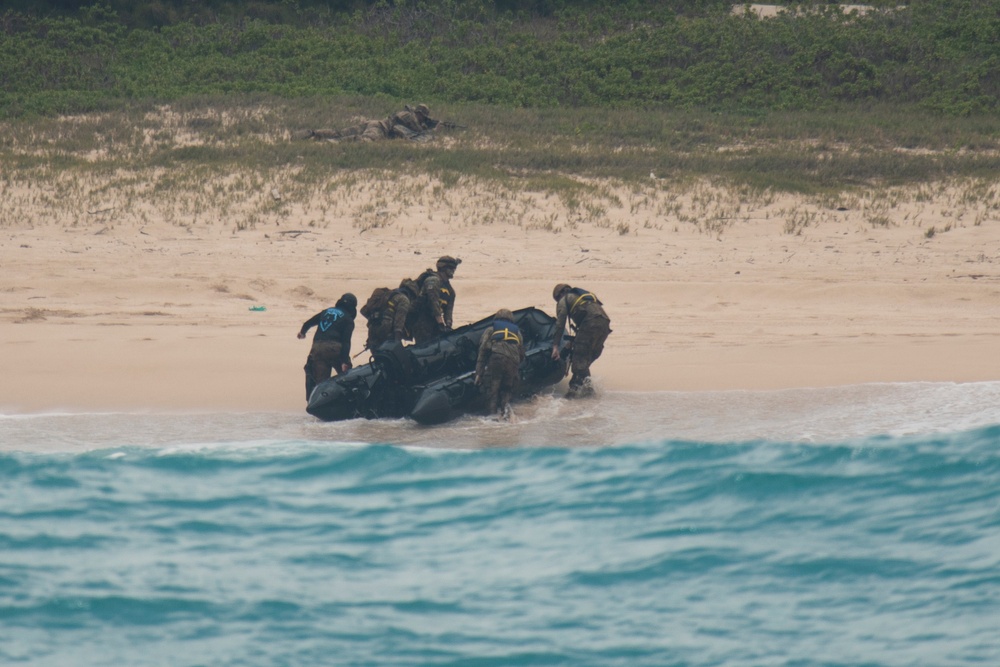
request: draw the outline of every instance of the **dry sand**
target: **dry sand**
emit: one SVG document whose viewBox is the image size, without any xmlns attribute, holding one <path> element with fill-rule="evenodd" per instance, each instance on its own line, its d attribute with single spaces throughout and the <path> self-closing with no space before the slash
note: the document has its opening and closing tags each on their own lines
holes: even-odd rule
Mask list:
<svg viewBox="0 0 1000 667">
<path fill-rule="evenodd" d="M 784 194 L 749 203 L 737 193 L 704 187 L 679 193 L 653 179 L 644 192 L 608 186 L 619 202 L 584 214 L 551 196 L 485 193 L 469 183 L 434 199 L 432 183 L 408 183 L 409 202 L 372 207 L 373 193 L 357 190 L 337 210 L 291 212 L 240 231 L 221 213 L 186 222 L 147 211 L 140 215 L 108 194 L 109 205 L 62 219 L 26 191 L 4 191 L 3 204 L 17 207 L 17 219 L 0 228 L 0 311 L 0 409 L 5 413 L 60 410 L 177 410 L 298 411 L 304 409 L 303 366 L 310 342 L 295 338 L 301 323 L 349 290 L 363 301 L 373 288 L 415 276 L 441 254 L 458 255 L 456 325 L 483 318 L 499 308 L 540 307 L 552 313 L 551 287 L 563 281 L 595 291 L 606 305 L 614 331 L 593 373 L 599 390 L 678 391 L 810 387 L 875 382 L 1000 380 L 1000 219 L 991 206 L 976 207 L 956 186 L 886 203 L 882 192 L 826 206 Z M 360 317 L 354 350 L 364 343 L 364 324 Z M 711 211 L 696 201 L 730 202 Z"/>
</svg>

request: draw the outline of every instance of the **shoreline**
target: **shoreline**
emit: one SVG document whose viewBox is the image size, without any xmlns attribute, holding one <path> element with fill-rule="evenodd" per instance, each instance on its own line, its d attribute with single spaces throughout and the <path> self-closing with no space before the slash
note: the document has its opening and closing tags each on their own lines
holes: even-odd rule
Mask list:
<svg viewBox="0 0 1000 667">
<path fill-rule="evenodd" d="M 303 366 L 311 338 L 296 340 L 300 324 L 350 290 L 363 302 L 376 286 L 394 287 L 403 276 L 414 277 L 443 253 L 463 258 L 456 276 L 456 326 L 492 315 L 498 308 L 538 307 L 552 315 L 551 286 L 563 281 L 598 293 L 611 317 L 613 333 L 592 371 L 599 391 L 681 391 L 762 390 L 888 382 L 974 382 L 1000 379 L 1000 221 L 978 217 L 976 223 L 956 224 L 945 204 L 938 211 L 921 201 L 921 223 L 913 223 L 911 207 L 898 206 L 890 223 L 873 228 L 863 210 L 834 213 L 788 234 L 788 215 L 801 216 L 804 200 L 789 195 L 773 198 L 769 211 L 718 232 L 615 209 L 605 224 L 577 223 L 554 231 L 506 223 L 466 224 L 418 204 L 395 212 L 390 225 L 369 228 L 346 216 L 312 227 L 301 217 L 236 232 L 223 223 L 184 227 L 164 220 L 125 220 L 69 226 L 48 221 L 43 211 L 19 228 L 6 227 L 0 237 L 0 358 L 4 359 L 0 409 L 22 411 L 58 409 L 216 409 L 304 411 Z M 537 215 L 565 219 L 561 201 L 539 199 Z M 366 321 L 358 316 L 352 354 L 363 346 Z M 944 231 L 930 238 L 924 230 L 935 223 Z M 369 195 L 356 192 L 358 205 Z"/>
</svg>

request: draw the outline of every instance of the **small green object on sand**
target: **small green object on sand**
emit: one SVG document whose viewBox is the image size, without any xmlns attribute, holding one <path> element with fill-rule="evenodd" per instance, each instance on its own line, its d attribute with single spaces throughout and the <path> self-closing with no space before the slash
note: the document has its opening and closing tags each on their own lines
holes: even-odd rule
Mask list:
<svg viewBox="0 0 1000 667">
<path fill-rule="evenodd" d="M 262 311 L 266 311 L 266 307 L 264 306 L 251 306 L 248 310 L 258 312 Z"/>
</svg>

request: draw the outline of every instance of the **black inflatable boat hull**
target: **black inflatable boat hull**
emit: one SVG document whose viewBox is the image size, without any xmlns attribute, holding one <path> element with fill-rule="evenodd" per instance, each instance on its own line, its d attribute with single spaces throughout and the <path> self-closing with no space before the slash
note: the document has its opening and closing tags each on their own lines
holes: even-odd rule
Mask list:
<svg viewBox="0 0 1000 667">
<path fill-rule="evenodd" d="M 306 411 L 325 422 L 356 418 L 411 418 L 423 424 L 442 423 L 465 413 L 482 410 L 482 396 L 473 381 L 480 337 L 492 322 L 492 317 L 454 330 L 433 341 L 417 346 L 403 346 L 397 343 L 386 344 L 374 352 L 372 362 L 359 366 L 318 385 L 311 394 Z M 557 383 L 566 375 L 567 349 L 558 360 L 551 359 L 551 349 L 556 335 L 554 318 L 536 308 L 526 308 L 513 312 L 524 339 L 526 359 L 521 366 L 520 397 L 526 397 Z"/>
</svg>

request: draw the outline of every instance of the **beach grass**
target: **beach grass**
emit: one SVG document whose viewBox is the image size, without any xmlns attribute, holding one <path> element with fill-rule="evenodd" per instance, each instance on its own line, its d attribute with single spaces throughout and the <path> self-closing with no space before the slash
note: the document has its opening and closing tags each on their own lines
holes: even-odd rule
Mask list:
<svg viewBox="0 0 1000 667">
<path fill-rule="evenodd" d="M 299 130 L 343 127 L 363 118 L 385 117 L 402 103 L 383 97 L 290 100 L 255 96 L 190 98 L 168 105 L 146 103 L 115 111 L 75 116 L 7 120 L 0 124 L 0 182 L 0 227 L 15 227 L 27 220 L 63 225 L 143 223 L 155 218 L 183 227 L 224 226 L 236 232 L 293 220 L 315 229 L 346 218 L 359 231 L 392 226 L 405 213 L 419 207 L 430 217 L 462 225 L 510 225 L 556 232 L 584 224 L 605 227 L 622 235 L 688 226 L 716 236 L 737 222 L 781 215 L 788 235 L 818 224 L 838 209 L 862 210 L 871 228 L 890 225 L 889 210 L 933 201 L 958 222 L 977 225 L 999 217 L 1000 193 L 994 177 L 1000 167 L 1000 118 L 942 118 L 913 109 L 889 108 L 743 115 L 685 111 L 666 112 L 601 109 L 515 109 L 478 105 L 435 107 L 433 115 L 468 127 L 439 130 L 432 141 L 331 142 L 294 139 Z M 797 194 L 802 208 L 775 210 L 777 195 Z M 46 211 L 42 220 L 29 211 Z"/>
</svg>

